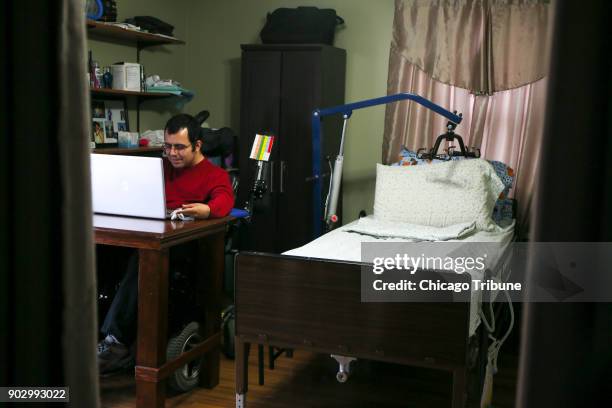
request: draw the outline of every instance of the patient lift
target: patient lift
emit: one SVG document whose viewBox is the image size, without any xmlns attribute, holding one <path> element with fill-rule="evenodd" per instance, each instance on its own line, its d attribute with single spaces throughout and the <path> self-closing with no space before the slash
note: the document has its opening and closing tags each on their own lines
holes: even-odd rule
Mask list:
<svg viewBox="0 0 612 408">
<path fill-rule="evenodd" d="M 461 156 L 468 158 L 477 158 L 481 157 L 479 148 L 466 148 L 461 136 L 453 132 L 462 119 L 462 114 L 455 111 L 451 112 L 421 96 L 407 93 L 400 93 L 391 95 L 323 109 L 315 109 L 312 115 L 312 168 L 314 184 L 313 189 L 313 211 L 312 215 L 314 238 L 319 237 L 322 233 L 323 222 L 327 231 L 333 229 L 338 221 L 337 207 L 342 175 L 344 143 L 347 123 L 354 110 L 405 100 L 411 100 L 449 119 L 446 132 L 437 137 L 433 148 L 429 150 L 422 148 L 417 151 L 417 158 L 428 160 L 450 160 L 454 157 Z M 323 117 L 339 114 L 343 116 L 343 123 L 340 148 L 331 172 L 329 189 L 325 203 L 323 216 L 321 213 L 322 179 L 320 160 L 322 132 L 321 121 Z M 492 389 L 492 376 L 497 370 L 497 357 L 501 346 L 510 334 L 514 324 L 513 304 L 509 301 L 511 321 L 510 327 L 502 338 L 498 339 L 491 334 L 495 331 L 494 313 L 490 324 L 481 310 L 480 314 L 486 328 L 489 333 L 488 337 L 493 341 L 488 350 L 484 389 L 482 397 L 482 405 L 490 404 Z M 350 373 L 350 365 L 356 358 L 334 354 L 330 356 L 338 362 L 339 368 L 336 378 L 341 383 L 346 382 Z M 442 142 L 458 141 L 459 151 L 453 146 L 449 146 L 446 154 L 437 154 Z"/>
<path fill-rule="evenodd" d="M 434 148 L 428 153 L 421 153 L 427 155 L 436 156 L 442 139 L 451 140 L 458 139 L 461 153 L 467 156 L 469 154 L 466 150 L 460 136 L 454 134 L 454 129 L 462 120 L 462 115 L 449 111 L 421 96 L 408 93 L 401 93 L 323 109 L 316 109 L 312 115 L 312 167 L 314 184 L 313 185 L 313 224 L 314 238 L 320 237 L 322 230 L 322 218 L 328 230 L 333 228 L 338 220 L 336 213 L 342 175 L 344 143 L 347 123 L 354 110 L 405 100 L 411 100 L 449 119 L 446 133 L 437 138 Z M 330 189 L 325 204 L 325 212 L 322 217 L 321 212 L 322 180 L 320 161 L 322 132 L 321 121 L 323 117 L 342 113 L 343 124 L 340 148 L 330 179 Z M 472 157 L 479 157 L 479 151 L 477 156 L 472 152 Z"/>
</svg>

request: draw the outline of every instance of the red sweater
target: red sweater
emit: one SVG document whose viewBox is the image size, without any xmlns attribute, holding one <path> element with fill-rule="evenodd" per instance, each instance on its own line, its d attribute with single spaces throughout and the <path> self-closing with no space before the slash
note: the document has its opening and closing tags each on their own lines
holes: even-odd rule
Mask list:
<svg viewBox="0 0 612 408">
<path fill-rule="evenodd" d="M 178 208 L 187 203 L 206 203 L 210 208 L 210 218 L 218 218 L 228 215 L 234 204 L 234 196 L 229 177 L 226 171 L 216 166 L 205 159 L 193 167 L 180 169 L 174 168 L 168 160 L 164 159 L 164 170 L 166 205 L 169 209 Z"/>
</svg>

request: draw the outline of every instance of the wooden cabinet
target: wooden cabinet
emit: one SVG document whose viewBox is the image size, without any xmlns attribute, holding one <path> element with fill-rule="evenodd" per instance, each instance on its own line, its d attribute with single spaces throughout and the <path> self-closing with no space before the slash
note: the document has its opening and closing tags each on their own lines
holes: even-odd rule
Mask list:
<svg viewBox="0 0 612 408">
<path fill-rule="evenodd" d="M 268 195 L 255 203 L 252 223 L 245 230 L 245 236 L 242 242 L 243 249 L 273 252 L 280 252 L 305 244 L 313 238 L 312 212 L 312 150 L 311 121 L 313 109 L 344 104 L 346 52 L 341 49 L 324 45 L 242 45 L 241 124 L 239 152 L 240 184 L 238 202 L 242 204 L 247 200 L 254 180 L 256 162 L 248 157 L 256 133 L 274 134 L 277 138 L 272 151 L 270 162 L 266 165 L 264 174 L 268 187 Z M 341 133 L 341 118 L 331 117 L 323 122 L 324 135 L 321 150 L 321 168 L 328 169 L 326 156 L 335 157 L 338 152 Z M 328 175 L 323 181 L 325 196 L 329 180 Z"/>
</svg>

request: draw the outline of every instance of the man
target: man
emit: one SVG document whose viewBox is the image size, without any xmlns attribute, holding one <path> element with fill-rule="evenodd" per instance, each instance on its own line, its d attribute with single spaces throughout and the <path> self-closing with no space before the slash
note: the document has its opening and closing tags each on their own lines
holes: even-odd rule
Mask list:
<svg viewBox="0 0 612 408">
<path fill-rule="evenodd" d="M 164 169 L 166 204 L 167 208 L 174 209 L 179 208 L 183 214 L 200 219 L 224 217 L 228 215 L 234 203 L 233 191 L 227 172 L 209 162 L 201 151 L 203 142 L 200 138 L 200 125 L 193 116 L 185 114 L 180 114 L 171 118 L 166 124 L 164 134 Z M 101 328 L 101 333 L 107 337 L 98 344 L 98 366 L 101 374 L 109 373 L 122 368 L 131 362 L 132 357 L 128 347 L 135 339 L 136 331 L 138 280 L 138 260 L 136 252 L 130 257 L 127 270 Z M 180 246 L 170 251 L 170 263 L 171 267 L 192 250 Z"/>
</svg>

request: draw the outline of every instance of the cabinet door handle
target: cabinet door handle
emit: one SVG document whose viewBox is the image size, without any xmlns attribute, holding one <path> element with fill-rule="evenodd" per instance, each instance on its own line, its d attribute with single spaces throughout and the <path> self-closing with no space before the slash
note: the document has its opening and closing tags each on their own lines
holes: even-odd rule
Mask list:
<svg viewBox="0 0 612 408">
<path fill-rule="evenodd" d="M 285 163 L 286 162 L 282 161 L 280 163 L 280 192 L 283 193 L 284 193 L 284 189 L 285 169 Z"/>
<path fill-rule="evenodd" d="M 270 161 L 269 163 L 270 171 L 270 193 L 274 193 L 274 161 Z"/>
</svg>

